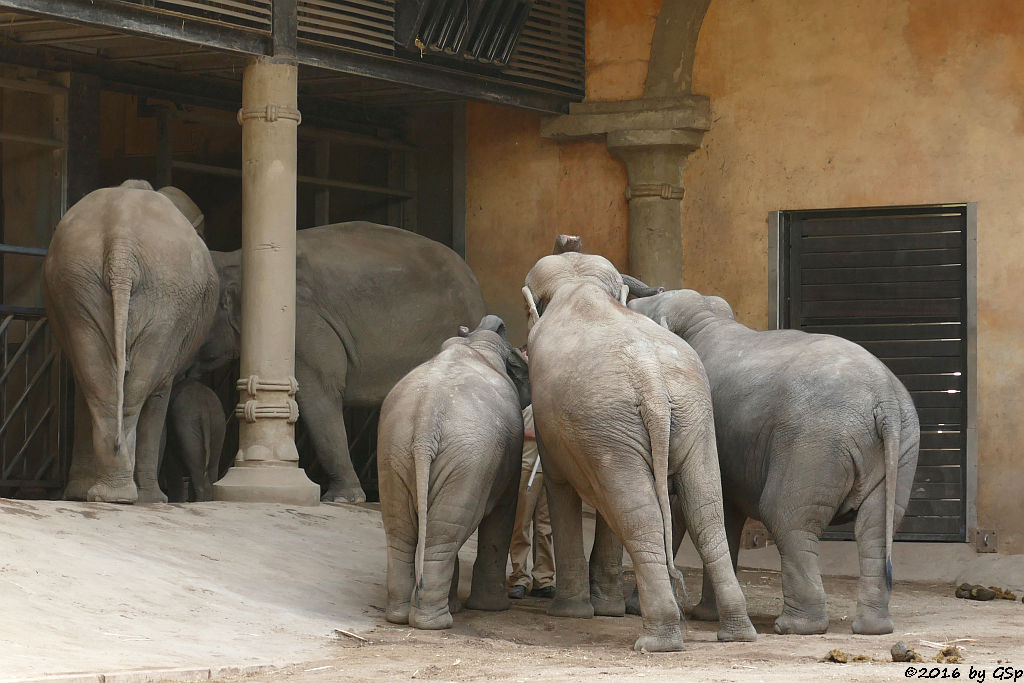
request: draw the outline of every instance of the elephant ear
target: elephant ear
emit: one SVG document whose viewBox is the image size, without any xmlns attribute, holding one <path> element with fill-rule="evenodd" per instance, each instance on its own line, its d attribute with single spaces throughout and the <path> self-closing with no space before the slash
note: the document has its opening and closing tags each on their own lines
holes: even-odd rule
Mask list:
<svg viewBox="0 0 1024 683">
<path fill-rule="evenodd" d="M 241 310 L 242 297 L 241 296 L 241 286 L 237 279 L 231 279 L 226 281 L 221 290 L 219 306 L 224 313 L 229 325 L 236 334 L 240 334 Z"/>
<path fill-rule="evenodd" d="M 504 359 L 506 372 L 514 384 L 518 392 L 521 410 L 525 409 L 531 403 L 531 399 L 529 379 L 529 369 L 527 361 L 519 351 L 509 345 L 506 345 L 506 351 Z"/>
</svg>

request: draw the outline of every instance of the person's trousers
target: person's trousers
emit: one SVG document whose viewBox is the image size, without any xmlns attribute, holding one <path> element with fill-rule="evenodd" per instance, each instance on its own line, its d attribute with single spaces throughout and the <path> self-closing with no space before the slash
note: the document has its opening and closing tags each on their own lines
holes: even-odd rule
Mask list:
<svg viewBox="0 0 1024 683">
<path fill-rule="evenodd" d="M 529 588 L 531 581 L 531 572 L 528 566 L 531 547 L 531 526 L 532 530 L 533 565 L 532 570 L 532 589 L 538 589 L 554 585 L 554 563 L 551 526 L 546 494 L 543 483 L 543 474 L 538 472 L 529 491 L 525 491 L 532 469 L 522 469 L 516 519 L 510 546 L 510 556 L 512 564 L 512 573 L 509 578 L 509 587 L 519 585 Z"/>
</svg>

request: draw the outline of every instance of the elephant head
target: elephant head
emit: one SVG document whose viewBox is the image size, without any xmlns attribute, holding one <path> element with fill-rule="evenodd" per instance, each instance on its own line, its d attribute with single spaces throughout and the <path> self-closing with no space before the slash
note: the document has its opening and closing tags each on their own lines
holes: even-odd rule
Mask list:
<svg viewBox="0 0 1024 683">
<path fill-rule="evenodd" d="M 205 218 L 203 213 L 185 192 L 174 186 L 166 186 L 157 191 L 161 194 L 168 198 L 190 223 L 196 231 L 199 236 L 205 239 Z"/>
<path fill-rule="evenodd" d="M 663 292 L 663 288 L 652 288 L 635 278 L 620 274 L 610 261 L 598 255 L 581 253 L 582 245 L 580 236 L 560 235 L 556 239 L 552 255 L 541 258 L 527 275 L 523 292 L 526 303 L 530 329 L 537 322 L 545 307 L 558 289 L 566 285 L 576 285 L 586 282 L 596 285 L 624 305 L 629 297 L 647 297 Z"/>
<path fill-rule="evenodd" d="M 219 276 L 220 284 L 219 300 L 213 324 L 205 342 L 195 355 L 188 372 L 191 376 L 208 372 L 239 358 L 240 353 L 241 271 L 236 254 L 230 253 L 211 251 L 211 257 Z"/>
<path fill-rule="evenodd" d="M 645 298 L 635 299 L 628 304 L 629 308 L 642 314 L 661 324 L 678 335 L 685 338 L 701 329 L 708 323 L 716 319 L 735 320 L 734 314 L 728 303 L 719 296 L 705 296 L 694 290 L 682 289 L 668 291 Z"/>
<path fill-rule="evenodd" d="M 512 346 L 508 339 L 505 324 L 500 317 L 493 315 L 485 315 L 475 330 L 470 331 L 464 326 L 459 327 L 459 336 L 448 339 L 442 345 L 442 350 L 457 344 L 465 344 L 480 350 L 489 349 L 498 355 L 504 367 L 504 371 L 512 381 L 518 393 L 521 411 L 531 403 L 528 364 L 520 351 Z"/>
</svg>

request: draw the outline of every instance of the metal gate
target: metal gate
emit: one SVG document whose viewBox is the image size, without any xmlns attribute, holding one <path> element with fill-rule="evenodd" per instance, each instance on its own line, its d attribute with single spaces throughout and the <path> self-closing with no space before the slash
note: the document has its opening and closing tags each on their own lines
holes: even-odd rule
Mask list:
<svg viewBox="0 0 1024 683">
<path fill-rule="evenodd" d="M 40 299 L 41 265 L 49 239 L 66 203 L 67 116 L 68 92 L 66 77 L 36 71 L 30 79 L 7 67 L 0 67 L 0 497 L 57 498 L 62 493 L 70 460 L 73 417 L 71 373 L 56 344 Z"/>
<path fill-rule="evenodd" d="M 973 345 L 973 298 L 970 294 L 968 265 L 973 262 L 968 204 L 938 206 L 783 212 L 780 217 L 780 326 L 840 336 L 860 344 L 883 361 L 911 392 L 921 423 L 921 450 L 910 502 L 897 540 L 965 541 L 969 523 L 970 473 L 969 448 L 973 426 L 971 349 Z M 852 538 L 852 524 L 830 528 L 825 538 Z"/>
</svg>

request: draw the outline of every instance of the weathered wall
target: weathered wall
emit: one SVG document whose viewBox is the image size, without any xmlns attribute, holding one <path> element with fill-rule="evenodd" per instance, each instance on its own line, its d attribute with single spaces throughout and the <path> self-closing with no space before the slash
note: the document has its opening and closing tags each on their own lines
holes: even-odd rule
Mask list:
<svg viewBox="0 0 1024 683">
<path fill-rule="evenodd" d="M 586 251 L 607 256 L 620 270 L 627 267 L 626 175 L 622 164 L 609 154 L 603 141 L 557 144 L 539 137 L 540 114 L 474 103 L 467 105 L 466 125 L 467 145 L 467 202 L 466 225 L 467 259 L 481 283 L 490 311 L 505 319 L 514 343 L 526 342 L 525 315 L 520 291 L 525 275 L 538 258 L 550 252 L 556 233 L 582 234 Z M 590 0 L 587 4 L 587 96 L 589 100 L 623 100 L 642 96 L 653 30 L 660 0 Z"/>
<path fill-rule="evenodd" d="M 1024 552 L 1024 524 L 1019 489 L 1024 477 L 1024 460 L 1017 445 L 1024 440 L 1023 356 L 1020 351 L 1024 330 L 1024 298 L 1020 294 L 1022 209 L 1020 179 L 1024 174 L 1024 58 L 1024 5 L 1016 0 L 865 0 L 856 2 L 713 0 L 701 31 L 694 70 L 693 91 L 711 97 L 713 125 L 700 150 L 689 159 L 684 176 L 683 222 L 688 286 L 728 298 L 742 321 L 760 329 L 768 326 L 769 292 L 768 214 L 772 210 L 973 201 L 978 203 L 978 243 L 979 527 L 998 529 L 1001 552 Z"/>
</svg>

